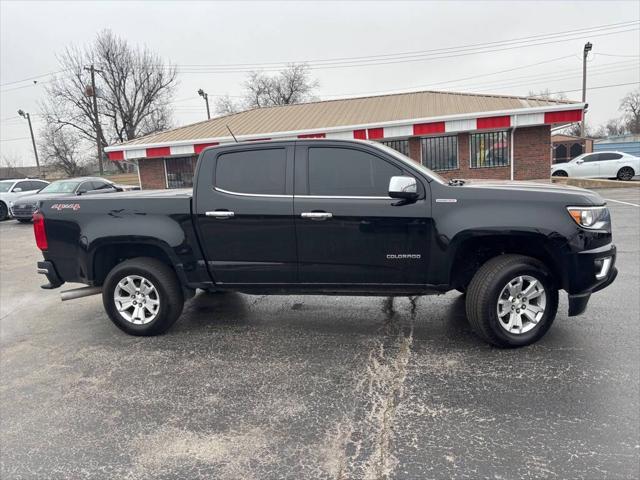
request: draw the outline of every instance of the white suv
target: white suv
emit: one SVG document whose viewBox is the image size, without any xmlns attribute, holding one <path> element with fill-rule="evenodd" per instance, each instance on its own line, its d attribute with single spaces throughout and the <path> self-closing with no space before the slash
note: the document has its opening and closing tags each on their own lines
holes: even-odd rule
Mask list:
<svg viewBox="0 0 640 480">
<path fill-rule="evenodd" d="M 20 179 L 0 180 L 0 221 L 6 219 L 9 215 L 9 208 L 10 202 L 27 193 L 35 193 L 49 184 L 46 180 L 28 179 Z"/>
<path fill-rule="evenodd" d="M 640 175 L 640 158 L 623 152 L 613 151 L 601 151 L 599 152 L 587 153 L 580 155 L 568 162 L 553 164 L 551 168 L 551 176 L 591 178 L 616 178 L 620 180 L 630 180 L 636 175 Z"/>
</svg>

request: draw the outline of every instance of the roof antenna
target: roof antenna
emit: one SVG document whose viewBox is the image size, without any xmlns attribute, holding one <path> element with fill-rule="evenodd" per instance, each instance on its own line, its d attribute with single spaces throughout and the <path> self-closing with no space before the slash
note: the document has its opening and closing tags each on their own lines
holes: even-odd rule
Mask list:
<svg viewBox="0 0 640 480">
<path fill-rule="evenodd" d="M 227 123 L 226 127 L 236 143 L 238 143 L 238 141 L 230 128 L 228 124 Z"/>
</svg>

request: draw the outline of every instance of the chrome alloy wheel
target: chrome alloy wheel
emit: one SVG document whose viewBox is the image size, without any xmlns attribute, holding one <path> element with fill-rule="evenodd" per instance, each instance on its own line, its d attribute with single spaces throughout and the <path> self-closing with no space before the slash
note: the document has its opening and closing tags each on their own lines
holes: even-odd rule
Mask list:
<svg viewBox="0 0 640 480">
<path fill-rule="evenodd" d="M 527 275 L 523 275 L 515 278 L 508 282 L 502 290 L 498 299 L 497 308 L 498 320 L 501 327 L 510 334 L 523 334 L 533 329 L 542 318 L 545 312 L 546 302 L 546 293 L 544 287 L 540 281 L 534 277 Z"/>
<path fill-rule="evenodd" d="M 147 279 L 138 275 L 129 275 L 120 280 L 114 291 L 114 303 L 120 315 L 128 322 L 138 325 L 144 325 L 154 320 L 158 313 L 160 305 L 160 300 L 158 292 L 155 286 Z"/>
</svg>

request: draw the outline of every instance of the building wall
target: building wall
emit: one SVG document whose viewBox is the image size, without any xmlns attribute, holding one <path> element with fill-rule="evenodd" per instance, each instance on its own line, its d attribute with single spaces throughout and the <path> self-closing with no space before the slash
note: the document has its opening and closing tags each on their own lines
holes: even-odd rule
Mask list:
<svg viewBox="0 0 640 480">
<path fill-rule="evenodd" d="M 515 180 L 540 179 L 550 178 L 551 154 L 550 125 L 542 126 L 518 129 L 515 132 L 514 150 L 515 164 Z"/>
<path fill-rule="evenodd" d="M 139 170 L 142 189 L 165 189 L 167 184 L 166 182 L 164 162 L 164 158 L 153 158 L 151 159 L 142 159 L 138 160 Z"/>
<path fill-rule="evenodd" d="M 550 176 L 551 153 L 550 134 L 550 126 L 537 126 L 517 129 L 514 136 L 514 156 L 515 160 L 514 179 L 519 180 L 544 179 Z M 459 133 L 458 138 L 458 154 L 459 168 L 455 170 L 439 171 L 440 175 L 446 178 L 486 179 L 497 180 L 509 180 L 511 175 L 511 166 L 475 168 L 470 168 L 470 152 L 469 133 Z"/>
</svg>

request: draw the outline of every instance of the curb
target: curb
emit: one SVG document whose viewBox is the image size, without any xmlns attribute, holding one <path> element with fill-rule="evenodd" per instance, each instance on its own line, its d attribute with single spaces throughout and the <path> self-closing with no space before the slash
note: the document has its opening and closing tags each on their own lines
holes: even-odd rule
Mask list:
<svg viewBox="0 0 640 480">
<path fill-rule="evenodd" d="M 605 188 L 640 188 L 640 181 L 621 181 L 617 180 L 595 179 L 576 178 L 566 177 L 552 177 L 551 179 L 552 183 L 556 183 L 590 189 Z"/>
</svg>

